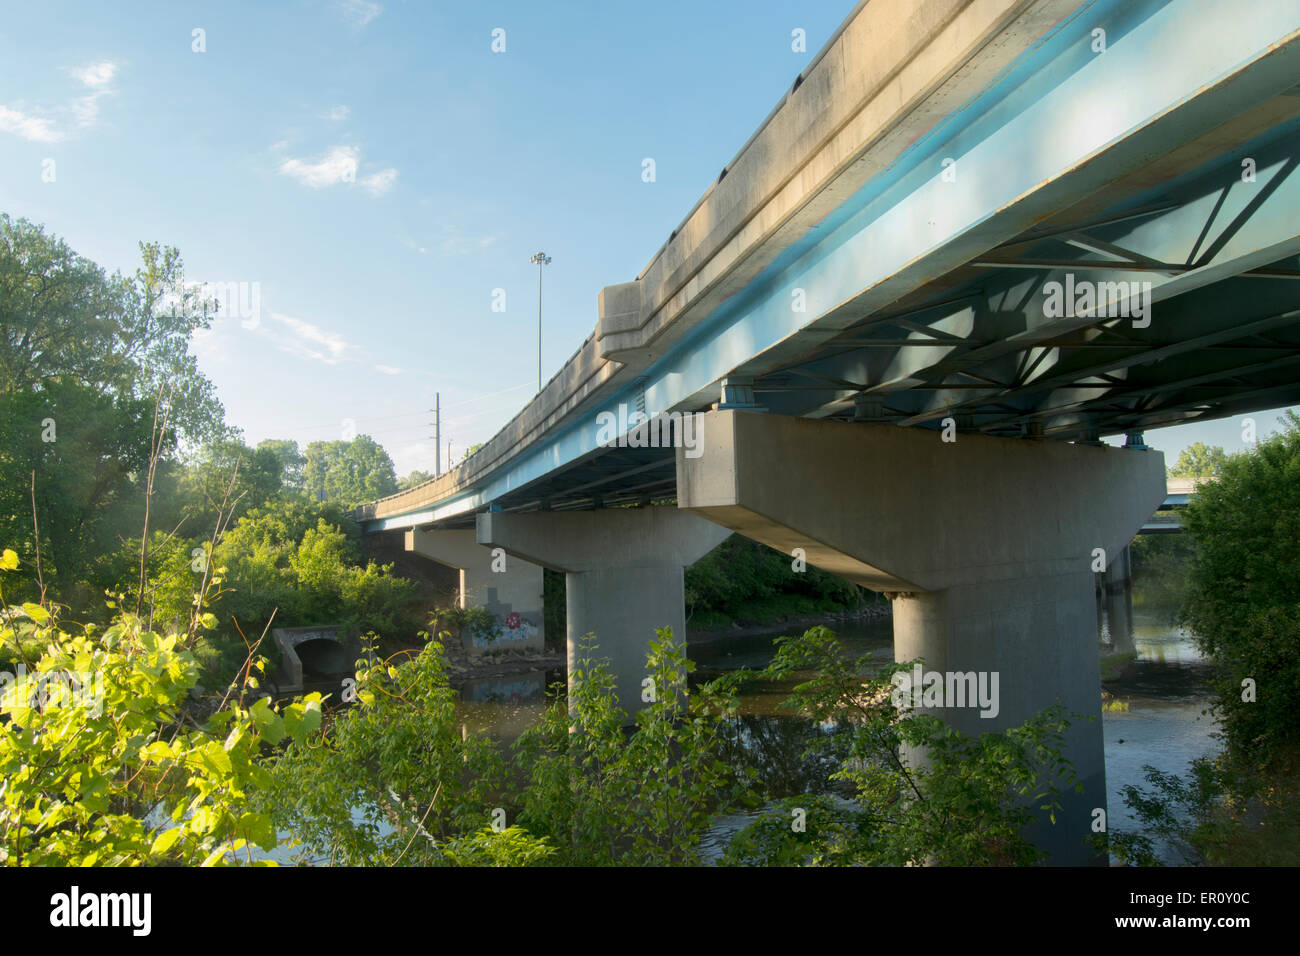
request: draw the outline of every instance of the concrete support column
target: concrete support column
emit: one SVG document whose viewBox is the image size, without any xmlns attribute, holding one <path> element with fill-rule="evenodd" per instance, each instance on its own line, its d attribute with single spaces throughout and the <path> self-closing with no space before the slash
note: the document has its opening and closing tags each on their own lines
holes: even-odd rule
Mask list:
<svg viewBox="0 0 1300 956">
<path fill-rule="evenodd" d="M 617 693 L 621 706 L 631 714 L 642 706 L 641 696 L 648 642 L 655 637 L 657 627 L 671 627 L 677 639 L 684 639 L 685 629 L 683 567 L 674 563 L 656 566 L 615 567 L 566 573 L 566 601 L 568 636 L 568 672 L 572 673 L 578 665 L 576 654 L 577 639 L 587 634 L 595 634 L 599 647 L 599 657 L 608 658 L 617 679 Z"/>
<path fill-rule="evenodd" d="M 976 702 L 942 708 L 939 715 L 960 731 L 973 734 L 1008 729 L 1054 703 L 1079 717 L 1069 733 L 1064 754 L 1084 788 L 1082 795 L 1061 792 L 1064 810 L 1053 827 L 1044 817 L 1031 836 L 1056 864 L 1099 862 L 1087 845 L 1096 809 L 1106 808 L 1093 553 L 1099 547 L 1109 555 L 1120 552 L 1166 495 L 1163 456 L 1157 452 L 961 434 L 947 443 L 936 430 L 715 410 L 697 421 L 697 458 L 677 452 L 679 506 L 786 553 L 800 547 L 808 562 L 893 596 L 896 660 L 925 659 L 925 670 L 944 672 L 945 682 L 968 675 L 997 684 L 996 713 Z"/>
<path fill-rule="evenodd" d="M 925 709 L 965 735 L 974 736 L 1019 725 L 1043 709 L 1059 703 L 1069 713 L 1099 717 L 1100 669 L 1095 637 L 1096 608 L 1091 570 L 1085 567 L 1071 572 L 961 585 L 934 592 L 900 593 L 893 602 L 895 658 L 899 661 L 923 659 L 925 670 L 949 674 L 976 674 L 976 687 L 987 687 L 989 704 Z M 1064 740 L 1077 779 L 1084 785 L 1082 795 L 1069 788 L 1060 788 L 1061 822 L 1070 821 L 1080 840 L 1088 835 L 1080 823 L 1091 820 L 1093 808 L 1106 806 L 1104 751 L 1099 723 L 1075 722 Z M 1032 827 L 1029 836 L 1039 846 L 1062 846 L 1065 834 L 1045 820 Z M 1075 863 L 1088 861 L 1086 850 L 1081 849 Z"/>
<path fill-rule="evenodd" d="M 725 528 L 668 506 L 633 509 L 602 509 L 580 512 L 490 513 L 478 515 L 478 541 L 566 574 L 567 638 L 570 676 L 574 670 L 579 639 L 594 633 L 601 657 L 609 659 L 616 678 L 619 704 L 630 714 L 641 708 L 641 688 L 648 646 L 658 627 L 669 626 L 680 641 L 685 637 L 683 569 L 707 554 L 731 533 Z"/>
<path fill-rule="evenodd" d="M 543 572 L 539 565 L 502 554 L 494 556 L 491 549 L 479 545 L 473 529 L 433 530 L 410 529 L 406 532 L 405 549 L 459 570 L 461 574 L 456 603 L 462 608 L 485 607 L 497 618 L 497 633 L 492 639 L 467 633 L 462 636 L 466 648 L 475 651 L 528 648 L 541 649 L 544 643 Z"/>
<path fill-rule="evenodd" d="M 1133 630 L 1133 614 L 1130 546 L 1126 546 L 1110 559 L 1106 570 L 1103 588 L 1104 601 L 1112 652 L 1129 652 L 1135 649 Z"/>
</svg>

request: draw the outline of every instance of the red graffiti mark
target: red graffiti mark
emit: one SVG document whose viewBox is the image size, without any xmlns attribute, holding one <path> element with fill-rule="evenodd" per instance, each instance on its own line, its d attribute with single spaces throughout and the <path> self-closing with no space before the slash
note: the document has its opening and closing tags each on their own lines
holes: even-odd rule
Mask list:
<svg viewBox="0 0 1300 956">
<path fill-rule="evenodd" d="M 522 702 L 522 695 L 518 692 L 514 692 L 509 699 L 509 703 L 513 706 L 519 706 Z"/>
<path fill-rule="evenodd" d="M 519 613 L 513 612 L 508 614 L 505 620 L 505 624 L 508 629 L 513 631 L 519 629 L 522 623 L 521 618 Z"/>
</svg>

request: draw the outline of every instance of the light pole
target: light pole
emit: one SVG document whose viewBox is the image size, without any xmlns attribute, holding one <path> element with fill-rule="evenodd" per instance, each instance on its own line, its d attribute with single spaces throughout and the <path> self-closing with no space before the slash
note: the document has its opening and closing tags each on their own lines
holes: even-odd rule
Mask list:
<svg viewBox="0 0 1300 956">
<path fill-rule="evenodd" d="M 542 387 L 542 355 L 541 351 L 542 333 L 542 267 L 552 261 L 550 257 L 539 251 L 530 258 L 530 262 L 537 264 L 539 269 L 538 306 L 538 394 Z"/>
</svg>

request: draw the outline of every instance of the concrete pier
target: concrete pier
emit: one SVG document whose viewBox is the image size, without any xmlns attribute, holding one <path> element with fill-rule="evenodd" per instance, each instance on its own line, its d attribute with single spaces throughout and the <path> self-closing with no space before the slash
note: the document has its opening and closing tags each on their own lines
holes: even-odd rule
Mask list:
<svg viewBox="0 0 1300 956">
<path fill-rule="evenodd" d="M 707 414 L 702 426 L 703 455 L 677 458 L 679 506 L 785 552 L 802 547 L 808 562 L 893 596 L 896 660 L 924 659 L 926 670 L 997 675 L 999 696 L 996 716 L 983 716 L 975 706 L 941 708 L 937 714 L 961 732 L 977 734 L 1017 726 L 1039 710 L 1058 703 L 1080 718 L 1067 734 L 1066 753 L 1084 790 L 1061 794 L 1065 812 L 1032 836 L 1060 864 L 1099 862 L 1086 845 L 1095 809 L 1106 807 L 1093 559 L 1095 548 L 1116 556 L 1166 495 L 1161 453 L 959 434 L 947 443 L 939 431 L 883 425 L 825 422 L 777 415 L 719 411 Z"/>
<path fill-rule="evenodd" d="M 406 550 L 459 570 L 461 574 L 456 603 L 463 608 L 484 606 L 497 618 L 497 634 L 491 639 L 466 633 L 463 637 L 465 648 L 475 651 L 510 649 L 541 649 L 544 643 L 543 571 L 537 564 L 502 554 L 494 557 L 491 549 L 478 545 L 474 529 L 460 529 L 428 531 L 410 528 L 405 535 Z"/>
<path fill-rule="evenodd" d="M 566 573 L 568 670 L 573 675 L 579 639 L 590 633 L 595 635 L 601 657 L 609 659 L 616 677 L 619 704 L 631 715 L 643 706 L 641 696 L 647 650 L 657 627 L 670 626 L 676 638 L 685 640 L 683 569 L 706 555 L 731 533 L 728 529 L 669 506 L 630 509 L 601 509 L 580 512 L 490 513 L 478 515 L 477 538 L 480 544 L 503 548 L 508 554 Z"/>
</svg>

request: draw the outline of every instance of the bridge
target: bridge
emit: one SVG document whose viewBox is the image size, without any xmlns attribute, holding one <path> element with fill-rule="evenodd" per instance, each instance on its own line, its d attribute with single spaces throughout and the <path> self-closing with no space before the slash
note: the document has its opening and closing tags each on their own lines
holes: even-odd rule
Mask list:
<svg viewBox="0 0 1300 956">
<path fill-rule="evenodd" d="M 1197 486 L 1207 479 L 1170 479 L 1168 483 L 1168 494 L 1159 511 L 1138 530 L 1138 534 L 1156 534 L 1179 533 L 1183 531 L 1182 519 L 1178 512 L 1188 504 L 1195 495 Z"/>
<path fill-rule="evenodd" d="M 639 707 L 645 644 L 659 624 L 683 633 L 682 570 L 735 531 L 891 596 L 897 658 L 923 658 L 930 670 L 999 672 L 1003 699 L 995 720 L 961 707 L 936 711 L 955 728 L 972 734 L 1015 725 L 1053 702 L 1084 716 L 1100 717 L 1093 562 L 1117 556 L 1167 497 L 1163 457 L 1142 442 L 1144 429 L 1229 416 L 1300 402 L 1300 159 L 1300 1 L 1266 0 L 1244 11 L 1210 0 L 873 0 L 859 4 L 636 278 L 601 290 L 595 330 L 529 404 L 474 455 L 444 476 L 361 509 L 368 532 L 404 533 L 407 548 L 461 570 L 463 599 L 488 604 L 541 639 L 541 566 L 565 572 L 568 642 L 593 631 L 616 670 L 620 702 Z M 1082 843 L 1106 797 L 1100 722 L 1073 726 L 1066 751 L 1085 789 L 1040 837 L 1058 863 L 1096 860 Z M 1124 449 L 1101 442 L 1125 434 Z"/>
</svg>

